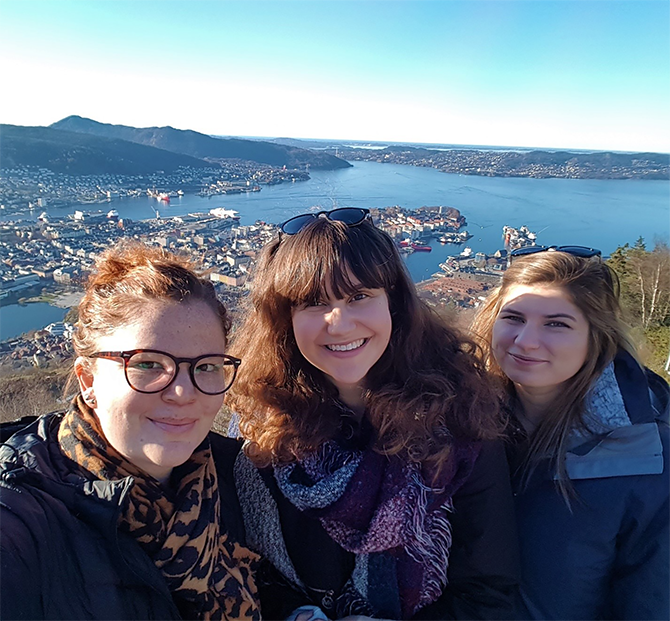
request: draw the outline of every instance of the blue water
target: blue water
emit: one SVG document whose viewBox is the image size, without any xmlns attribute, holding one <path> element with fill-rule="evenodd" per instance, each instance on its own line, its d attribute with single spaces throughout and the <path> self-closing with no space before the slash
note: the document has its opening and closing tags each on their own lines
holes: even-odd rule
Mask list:
<svg viewBox="0 0 670 621">
<path fill-rule="evenodd" d="M 310 181 L 262 187 L 260 192 L 207 198 L 191 195 L 174 198 L 168 206 L 147 197 L 114 200 L 88 209 L 117 209 L 121 218 L 146 219 L 154 217 L 156 207 L 164 217 L 223 207 L 237 210 L 244 225 L 260 220 L 278 223 L 296 214 L 318 207 L 328 209 L 340 206 L 385 207 L 395 205 L 410 209 L 423 206 L 446 205 L 458 208 L 468 221 L 467 229 L 475 236 L 466 243 L 474 250 L 491 253 L 502 246 L 502 225 L 518 227 L 524 224 L 537 233 L 539 244 L 574 244 L 598 247 L 607 255 L 624 243 L 633 244 L 641 235 L 651 247 L 656 239 L 668 241 L 670 237 L 670 181 L 532 179 L 528 178 L 495 178 L 445 174 L 433 169 L 371 162 L 355 162 L 352 168 L 335 171 L 312 171 Z M 463 247 L 441 244 L 433 239 L 431 253 L 413 253 L 406 260 L 414 281 L 422 280 L 439 270 L 438 265 L 450 254 L 457 254 Z M 60 216 L 82 209 L 81 205 L 74 204 L 64 208 L 46 209 L 51 215 Z M 2 325 L 7 323 L 6 306 L 2 311 Z"/>
<path fill-rule="evenodd" d="M 0 308 L 0 341 L 6 340 L 28 331 L 43 328 L 51 323 L 62 321 L 68 310 L 53 306 L 46 303 L 30 303 L 32 304 L 20 305 L 16 304 L 5 306 Z"/>
</svg>

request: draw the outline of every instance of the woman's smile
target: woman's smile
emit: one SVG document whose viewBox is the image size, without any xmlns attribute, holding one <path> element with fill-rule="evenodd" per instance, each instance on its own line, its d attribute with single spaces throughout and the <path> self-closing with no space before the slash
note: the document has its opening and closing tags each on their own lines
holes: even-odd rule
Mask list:
<svg viewBox="0 0 670 621">
<path fill-rule="evenodd" d="M 335 353 L 342 353 L 355 352 L 367 343 L 369 341 L 368 337 L 350 342 L 346 344 L 331 344 L 325 345 L 326 348 Z"/>
<path fill-rule="evenodd" d="M 158 419 L 148 418 L 152 423 L 160 429 L 168 433 L 183 434 L 190 432 L 195 426 L 197 422 L 197 419 Z"/>
<path fill-rule="evenodd" d="M 521 364 L 526 364 L 530 365 L 535 364 L 541 364 L 547 362 L 546 360 L 542 359 L 534 358 L 515 353 L 510 352 L 509 355 L 517 362 Z"/>
</svg>

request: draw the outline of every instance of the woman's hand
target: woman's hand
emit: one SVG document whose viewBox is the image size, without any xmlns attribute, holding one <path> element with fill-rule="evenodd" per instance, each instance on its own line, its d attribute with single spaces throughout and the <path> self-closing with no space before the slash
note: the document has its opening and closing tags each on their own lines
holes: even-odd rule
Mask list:
<svg viewBox="0 0 670 621">
<path fill-rule="evenodd" d="M 287 621 L 331 621 L 319 607 L 311 605 L 307 605 L 296 608 L 286 620 Z"/>
</svg>

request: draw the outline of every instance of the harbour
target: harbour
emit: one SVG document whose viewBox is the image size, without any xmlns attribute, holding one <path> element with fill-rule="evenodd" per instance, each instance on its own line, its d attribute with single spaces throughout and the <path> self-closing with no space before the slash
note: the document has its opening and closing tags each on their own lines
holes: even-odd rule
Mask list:
<svg viewBox="0 0 670 621">
<path fill-rule="evenodd" d="M 458 209 L 468 223 L 457 231 L 468 231 L 468 238 L 445 243 L 439 238 L 446 233 L 419 240 L 430 248 L 405 254 L 408 270 L 416 283 L 442 271 L 440 266 L 470 248 L 473 258 L 479 253 L 491 255 L 504 247 L 503 226 L 525 227 L 536 233 L 538 244 L 574 244 L 600 248 L 605 256 L 624 243 L 633 244 L 641 235 L 651 247 L 656 239 L 667 240 L 670 234 L 670 181 L 579 180 L 475 177 L 447 174 L 426 168 L 369 162 L 355 162 L 352 168 L 335 171 L 312 171 L 310 181 L 262 186 L 260 191 L 206 198 L 193 193 L 171 196 L 168 202 L 147 195 L 130 198 L 112 198 L 106 203 L 88 207 L 76 203 L 63 208 L 39 208 L 23 217 L 36 221 L 43 211 L 50 217 L 58 218 L 89 210 L 105 214 L 114 209 L 119 219 L 146 220 L 209 212 L 213 209 L 235 210 L 244 226 L 258 221 L 277 223 L 302 212 L 346 206 L 381 208 L 397 205 L 407 209 L 417 209 L 423 206 L 448 206 Z M 2 308 L 3 330 L 14 334 L 43 327 L 54 320 L 46 309 L 43 316 L 37 311 L 32 323 L 18 325 L 13 317 L 27 317 L 23 309 Z"/>
</svg>

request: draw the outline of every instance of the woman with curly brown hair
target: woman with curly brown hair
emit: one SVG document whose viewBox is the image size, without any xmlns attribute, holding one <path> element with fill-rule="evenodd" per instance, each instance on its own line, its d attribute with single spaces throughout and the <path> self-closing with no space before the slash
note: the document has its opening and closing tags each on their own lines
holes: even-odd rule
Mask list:
<svg viewBox="0 0 670 621">
<path fill-rule="evenodd" d="M 473 353 L 473 344 L 462 339 L 419 299 L 395 244 L 387 234 L 374 226 L 366 209 L 346 208 L 295 217 L 283 224 L 280 236 L 263 249 L 254 277 L 248 315 L 236 334 L 231 350 L 248 360 L 229 396 L 247 445 L 235 464 L 235 475 L 249 545 L 273 563 L 264 576 L 261 598 L 266 616 L 283 619 L 296 606 L 310 604 L 315 618 L 341 619 L 353 614 L 392 619 L 450 619 L 503 618 L 508 611 L 516 577 L 516 542 L 507 470 L 501 446 L 491 441 L 499 434 L 498 404 Z"/>
<path fill-rule="evenodd" d="M 472 327 L 482 339 L 487 368 L 501 382 L 510 414 L 508 451 L 512 473 L 520 540 L 522 577 L 516 619 L 669 619 L 669 535 L 668 414 L 669 390 L 664 380 L 638 363 L 621 316 L 617 276 L 601 258 L 598 250 L 580 246 L 527 247 L 514 251 L 500 287 L 491 293 Z"/>
<path fill-rule="evenodd" d="M 240 362 L 225 352 L 229 319 L 210 282 L 197 274 L 188 260 L 136 242 L 111 248 L 99 257 L 81 300 L 74 346 L 77 356 L 73 371 L 80 390 L 66 414 L 47 414 L 14 434 L 0 448 L 0 558 L 1 615 L 2 619 L 260 619 L 253 573 L 257 556 L 234 540 L 243 533 L 231 471 L 239 443 L 209 432 Z"/>
</svg>

